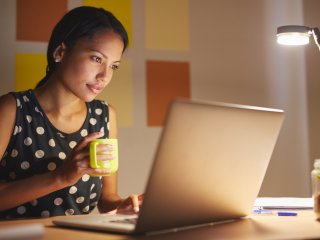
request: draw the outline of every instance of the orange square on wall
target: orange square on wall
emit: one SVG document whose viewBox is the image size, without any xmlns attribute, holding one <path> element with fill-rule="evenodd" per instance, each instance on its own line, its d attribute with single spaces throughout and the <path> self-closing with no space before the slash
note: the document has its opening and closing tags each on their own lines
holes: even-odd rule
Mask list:
<svg viewBox="0 0 320 240">
<path fill-rule="evenodd" d="M 17 20 L 16 27 L 16 36 L 17 40 L 36 41 L 40 41 L 45 42 L 49 41 L 50 36 L 53 29 L 56 24 L 62 17 L 67 11 L 67 0 L 40 0 L 17 0 L 16 9 L 16 16 Z"/>
<path fill-rule="evenodd" d="M 156 61 L 150 60 L 146 62 L 147 80 L 147 120 L 148 126 L 163 126 L 164 120 L 168 105 L 173 99 L 178 97 L 185 98 L 190 98 L 190 69 L 189 62 Z"/>
</svg>

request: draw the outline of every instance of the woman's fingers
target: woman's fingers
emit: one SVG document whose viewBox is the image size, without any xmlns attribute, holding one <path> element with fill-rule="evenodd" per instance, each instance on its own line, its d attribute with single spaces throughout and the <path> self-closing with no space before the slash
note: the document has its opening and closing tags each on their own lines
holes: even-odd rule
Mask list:
<svg viewBox="0 0 320 240">
<path fill-rule="evenodd" d="M 140 194 L 139 196 L 138 194 L 139 205 L 141 205 L 144 199 L 144 194 Z"/>
<path fill-rule="evenodd" d="M 71 153 L 65 161 L 62 168 L 57 169 L 58 173 L 64 181 L 68 184 L 73 184 L 78 181 L 81 176 L 86 173 L 89 174 L 93 173 L 94 174 L 99 174 L 99 171 L 95 172 L 90 166 L 90 162 L 89 149 L 88 144 L 93 140 L 103 136 L 105 134 L 102 132 L 96 132 L 87 136 L 80 141 L 73 149 Z"/>
<path fill-rule="evenodd" d="M 104 169 L 97 169 L 89 168 L 86 173 L 90 175 L 96 175 L 101 176 L 110 174 L 110 170 Z"/>
<path fill-rule="evenodd" d="M 138 213 L 140 209 L 140 205 L 138 197 L 138 195 L 132 195 L 131 198 L 132 202 L 133 210 L 135 213 Z"/>
<path fill-rule="evenodd" d="M 143 195 L 132 195 L 125 199 L 120 205 L 117 209 L 117 212 L 120 213 L 139 213 L 140 209 L 140 205 L 142 204 L 143 199 Z"/>
<path fill-rule="evenodd" d="M 93 140 L 103 136 L 105 134 L 102 132 L 97 132 L 90 134 L 82 139 L 75 147 L 74 150 L 80 150 L 88 146 L 89 142 Z"/>
</svg>

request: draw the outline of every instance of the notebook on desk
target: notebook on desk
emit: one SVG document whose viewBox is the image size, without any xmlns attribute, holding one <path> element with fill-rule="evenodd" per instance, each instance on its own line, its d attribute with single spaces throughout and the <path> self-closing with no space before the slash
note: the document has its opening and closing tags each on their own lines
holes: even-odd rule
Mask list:
<svg viewBox="0 0 320 240">
<path fill-rule="evenodd" d="M 250 213 L 261 186 L 268 165 L 285 115 L 282 110 L 221 103 L 211 103 L 187 100 L 175 100 L 169 107 L 165 123 L 151 169 L 146 187 L 144 201 L 141 207 L 139 216 L 107 215 L 109 214 L 59 217 L 54 220 L 54 224 L 61 226 L 82 228 L 125 233 L 142 233 L 174 229 L 208 223 L 240 218 Z"/>
</svg>

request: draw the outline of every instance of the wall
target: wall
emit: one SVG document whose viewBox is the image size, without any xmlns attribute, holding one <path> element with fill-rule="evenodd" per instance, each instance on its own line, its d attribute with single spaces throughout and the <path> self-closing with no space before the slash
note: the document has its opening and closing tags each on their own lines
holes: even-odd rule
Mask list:
<svg viewBox="0 0 320 240">
<path fill-rule="evenodd" d="M 306 49 L 306 66 L 307 88 L 308 110 L 309 142 L 310 160 L 313 164 L 313 160 L 320 157 L 320 149 L 319 145 L 320 141 L 320 110 L 319 106 L 320 100 L 320 78 L 319 73 L 320 60 L 319 49 L 311 38 L 311 44 Z M 311 27 L 320 27 L 320 18 L 318 10 L 319 1 L 313 0 L 304 1 L 304 9 L 305 15 L 304 17 L 305 25 Z"/>
<path fill-rule="evenodd" d="M 151 163 L 161 129 L 161 127 L 146 127 L 146 72 L 145 61 L 149 59 L 184 61 L 190 61 L 191 91 L 191 98 L 230 102 L 285 109 L 286 118 L 260 193 L 261 196 L 310 196 L 309 176 L 311 161 L 320 154 L 317 145 L 319 138 L 318 120 L 320 113 L 317 109 L 319 86 L 319 74 L 317 68 L 320 57 L 312 45 L 300 48 L 288 48 L 275 44 L 275 34 L 277 26 L 291 24 L 304 24 L 304 20 L 311 26 L 320 26 L 316 11 L 320 6 L 320 2 L 313 0 L 266 0 L 262 1 L 248 0 L 189 0 L 189 22 L 190 44 L 189 50 L 184 52 L 150 50 L 145 47 L 145 34 L 144 0 L 132 0 L 132 24 L 134 46 L 127 52 L 126 57 L 133 60 L 133 92 L 132 96 L 133 108 L 133 122 L 131 127 L 120 127 L 119 138 L 121 142 L 119 182 L 120 192 L 122 196 L 135 192 L 143 192 Z M 15 1 L 1 0 L 0 5 L 1 56 L 0 61 L 0 94 L 14 90 L 14 53 L 25 47 L 33 48 L 35 52 L 45 52 L 46 44 L 35 45 L 28 42 L 16 43 L 15 38 Z M 70 0 L 69 7 L 77 6 L 80 1 Z"/>
</svg>

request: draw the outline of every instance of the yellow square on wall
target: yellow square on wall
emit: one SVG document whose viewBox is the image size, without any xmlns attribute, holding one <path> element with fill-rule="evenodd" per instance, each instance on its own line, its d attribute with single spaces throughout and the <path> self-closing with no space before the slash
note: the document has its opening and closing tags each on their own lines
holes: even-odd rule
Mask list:
<svg viewBox="0 0 320 240">
<path fill-rule="evenodd" d="M 21 91 L 29 89 L 33 89 L 41 79 L 45 76 L 46 70 L 47 61 L 46 58 L 46 54 L 41 54 L 21 53 L 17 53 L 16 56 L 16 68 L 15 87 L 16 91 Z"/>
<path fill-rule="evenodd" d="M 96 98 L 99 99 L 104 100 L 109 103 L 116 108 L 117 116 L 118 127 L 132 127 L 133 117 L 133 103 L 132 70 L 132 61 L 128 59 L 122 59 L 121 62 L 120 69 L 115 72 L 111 81 L 106 87 L 105 90 Z"/>
<path fill-rule="evenodd" d="M 188 0 L 144 0 L 145 14 L 146 48 L 151 49 L 162 50 L 185 51 L 189 51 L 189 7 Z"/>
<path fill-rule="evenodd" d="M 129 38 L 129 44 L 128 48 L 132 46 L 132 27 L 131 6 L 131 0 L 120 0 L 122 1 L 116 0 L 83 0 L 83 5 L 87 6 L 91 6 L 105 9 L 106 10 L 111 12 L 122 24 L 126 30 Z"/>
</svg>

